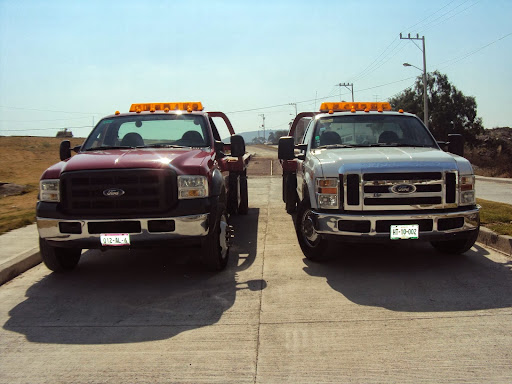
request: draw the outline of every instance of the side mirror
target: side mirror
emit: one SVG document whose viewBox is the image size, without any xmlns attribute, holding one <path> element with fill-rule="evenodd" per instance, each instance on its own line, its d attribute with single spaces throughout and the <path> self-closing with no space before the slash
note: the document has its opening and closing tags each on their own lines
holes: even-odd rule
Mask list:
<svg viewBox="0 0 512 384">
<path fill-rule="evenodd" d="M 216 155 L 219 159 L 225 157 L 224 148 L 224 143 L 221 141 L 215 140 L 214 144 L 214 148 Z"/>
<path fill-rule="evenodd" d="M 69 140 L 65 140 L 61 142 L 60 147 L 60 159 L 63 160 L 69 159 L 71 156 L 70 142 Z"/>
<path fill-rule="evenodd" d="M 295 158 L 294 147 L 294 140 L 292 136 L 284 136 L 279 139 L 278 148 L 278 158 L 281 160 L 292 160 Z"/>
<path fill-rule="evenodd" d="M 74 147 L 73 146 L 72 151 L 75 151 L 73 152 L 78 153 L 80 151 L 81 147 L 81 145 L 78 145 Z"/>
<path fill-rule="evenodd" d="M 242 136 L 238 135 L 235 135 L 231 136 L 231 156 L 235 157 L 239 157 L 244 155 L 245 153 L 245 142 Z"/>
<path fill-rule="evenodd" d="M 448 152 L 461 156 L 464 156 L 464 139 L 462 135 L 460 134 L 449 134 L 448 137 L 449 142 L 448 143 Z"/>
</svg>

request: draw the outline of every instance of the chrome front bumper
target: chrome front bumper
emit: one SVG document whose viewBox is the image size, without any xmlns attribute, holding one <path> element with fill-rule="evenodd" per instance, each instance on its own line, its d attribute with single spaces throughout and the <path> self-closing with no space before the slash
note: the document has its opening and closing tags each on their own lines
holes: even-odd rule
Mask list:
<svg viewBox="0 0 512 384">
<path fill-rule="evenodd" d="M 94 233 L 89 233 L 89 223 L 114 223 L 131 222 L 136 221 L 140 223 L 141 232 L 135 233 L 130 233 L 131 244 L 150 244 L 188 238 L 202 237 L 208 235 L 208 223 L 209 213 L 195 215 L 164 218 L 157 218 L 101 220 L 69 220 L 42 218 L 37 217 L 37 224 L 39 235 L 42 238 L 55 243 L 71 243 L 86 245 L 94 245 L 101 246 L 100 239 L 100 234 Z M 154 220 L 165 220 L 174 221 L 174 228 L 172 231 L 160 232 L 150 232 L 148 226 L 148 222 Z M 81 233 L 62 233 L 60 230 L 60 223 L 80 223 Z M 119 231 L 115 233 L 120 233 L 123 231 Z"/>
<path fill-rule="evenodd" d="M 432 220 L 432 231 L 420 231 L 420 239 L 428 240 L 441 238 L 448 235 L 475 230 L 479 229 L 479 207 L 465 211 L 436 213 L 419 213 L 400 214 L 396 211 L 391 214 L 374 214 L 370 215 L 357 212 L 352 213 L 334 214 L 312 211 L 312 215 L 316 232 L 320 234 L 345 236 L 350 237 L 383 238 L 390 238 L 389 232 L 377 232 L 377 221 L 391 221 L 396 220 L 397 222 L 405 220 Z M 353 221 L 370 221 L 370 226 L 369 231 L 365 233 L 339 230 L 338 223 L 340 220 Z M 440 230 L 438 226 L 439 219 L 449 219 L 452 218 L 464 218 L 463 226 L 452 229 Z"/>
</svg>

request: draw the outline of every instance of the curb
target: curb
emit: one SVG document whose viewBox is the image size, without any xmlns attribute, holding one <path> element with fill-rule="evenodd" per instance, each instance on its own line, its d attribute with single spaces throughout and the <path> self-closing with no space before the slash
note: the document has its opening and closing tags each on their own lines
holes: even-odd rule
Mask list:
<svg viewBox="0 0 512 384">
<path fill-rule="evenodd" d="M 512 178 L 499 178 L 480 176 L 476 175 L 476 180 L 487 181 L 491 182 L 508 184 L 512 184 Z"/>
<path fill-rule="evenodd" d="M 485 245 L 510 257 L 512 257 L 512 236 L 499 235 L 489 229 L 484 227 L 480 227 L 480 229 L 477 241 Z"/>
<path fill-rule="evenodd" d="M 33 267 L 41 263 L 42 261 L 39 251 L 39 247 L 36 247 L 19 255 L 13 259 L 10 260 L 0 265 L 0 286 L 7 282 L 13 279 L 17 276 L 28 270 Z"/>
</svg>

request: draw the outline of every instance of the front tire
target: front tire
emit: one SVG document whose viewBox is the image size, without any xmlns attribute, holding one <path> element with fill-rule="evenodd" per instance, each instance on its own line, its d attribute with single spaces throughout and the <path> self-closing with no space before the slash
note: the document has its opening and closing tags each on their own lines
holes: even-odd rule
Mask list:
<svg viewBox="0 0 512 384">
<path fill-rule="evenodd" d="M 477 239 L 479 233 L 479 229 L 472 231 L 467 235 L 463 238 L 458 239 L 454 240 L 440 241 L 432 241 L 431 244 L 436 250 L 443 253 L 456 255 L 461 254 L 469 250 L 473 246 Z"/>
<path fill-rule="evenodd" d="M 40 253 L 43 261 L 47 268 L 55 272 L 60 273 L 68 272 L 76 268 L 81 256 L 81 249 L 71 248 L 63 248 L 50 246 L 45 239 L 39 238 Z"/>
<path fill-rule="evenodd" d="M 311 207 L 307 195 L 304 200 L 299 204 L 296 222 L 296 230 L 299 244 L 306 258 L 312 261 L 322 261 L 327 259 L 326 250 L 328 242 L 322 235 L 317 233 L 315 229 L 314 216 L 313 218 Z"/>
<path fill-rule="evenodd" d="M 215 217 L 214 222 L 210 224 L 209 232 L 202 244 L 202 253 L 201 260 L 206 269 L 213 271 L 218 271 L 222 270 L 226 267 L 229 257 L 229 252 L 231 232 L 231 228 L 228 224 L 227 214 L 224 205 L 219 205 L 218 214 L 212 213 Z"/>
</svg>

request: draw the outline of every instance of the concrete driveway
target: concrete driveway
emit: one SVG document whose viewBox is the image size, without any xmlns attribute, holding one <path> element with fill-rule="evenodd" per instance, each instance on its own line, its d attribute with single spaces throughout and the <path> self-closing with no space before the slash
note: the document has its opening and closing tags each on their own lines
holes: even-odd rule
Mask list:
<svg viewBox="0 0 512 384">
<path fill-rule="evenodd" d="M 350 246 L 334 244 L 330 250 L 335 258 L 323 264 L 315 264 L 304 259 L 295 236 L 292 217 L 286 214 L 281 199 L 281 179 L 277 177 L 250 177 L 250 208 L 248 216 L 235 217 L 236 236 L 227 270 L 217 275 L 201 271 L 196 250 L 187 248 L 131 252 L 86 252 L 76 271 L 67 275 L 51 274 L 42 264 L 0 287 L 0 383 L 7 383 L 291 383 L 446 382 L 469 383 L 479 382 L 512 383 L 512 261 L 501 255 L 478 245 L 461 257 L 449 257 L 436 253 L 428 244 L 410 243 L 388 247 L 371 245 Z"/>
</svg>

